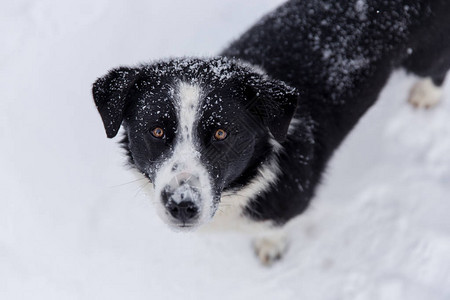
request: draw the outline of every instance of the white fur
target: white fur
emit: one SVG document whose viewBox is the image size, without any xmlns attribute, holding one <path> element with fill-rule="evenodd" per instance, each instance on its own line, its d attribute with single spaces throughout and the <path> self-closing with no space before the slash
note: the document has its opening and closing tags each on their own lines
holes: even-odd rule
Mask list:
<svg viewBox="0 0 450 300">
<path fill-rule="evenodd" d="M 293 134 L 297 127 L 297 126 L 302 122 L 298 119 L 293 118 L 290 123 L 288 128 L 287 135 L 289 136 Z"/>
<path fill-rule="evenodd" d="M 428 108 L 435 106 L 440 100 L 442 95 L 442 89 L 438 87 L 432 82 L 431 78 L 426 78 L 416 83 L 411 89 L 408 101 L 414 106 L 419 108 L 423 107 Z"/>
<path fill-rule="evenodd" d="M 286 251 L 288 246 L 288 242 L 287 235 L 284 229 L 278 227 L 266 231 L 260 235 L 255 238 L 253 242 L 253 246 L 255 253 L 261 262 L 263 264 L 267 266 L 270 265 L 281 258 Z"/>
<path fill-rule="evenodd" d="M 283 148 L 275 139 L 271 137 L 270 142 L 273 148 L 272 152 L 267 160 L 258 170 L 258 174 L 251 180 L 249 184 L 242 188 L 236 191 L 224 192 L 222 196 L 222 203 L 226 203 L 230 201 L 233 203 L 241 203 L 245 202 L 246 205 L 249 200 L 254 199 L 257 194 L 265 191 L 277 180 L 278 176 L 281 172 L 278 161 L 278 154 Z"/>
<path fill-rule="evenodd" d="M 271 185 L 275 183 L 281 171 L 279 167 L 278 158 L 278 154 L 283 148 L 276 140 L 271 137 L 271 142 L 273 150 L 265 163 L 259 168 L 256 176 L 245 186 L 238 190 L 228 191 L 223 193 L 221 199 L 218 210 L 212 221 L 207 226 L 206 230 L 227 230 L 232 229 L 254 234 L 268 229 L 274 225 L 270 222 L 259 222 L 253 221 L 243 215 L 245 207 L 259 194 L 267 190 Z"/>
<path fill-rule="evenodd" d="M 181 130 L 181 138 L 189 142 L 193 147 L 192 137 L 193 129 L 196 118 L 198 114 L 199 103 L 201 99 L 201 88 L 197 85 L 191 84 L 184 82 L 179 82 L 176 98 L 178 111 L 178 116 L 179 126 Z"/>
<path fill-rule="evenodd" d="M 195 133 L 194 127 L 199 113 L 200 103 L 202 99 L 202 89 L 197 85 L 184 82 L 180 82 L 175 89 L 175 104 L 179 124 L 177 136 L 177 140 L 172 157 L 165 161 L 158 171 L 155 181 L 154 197 L 159 215 L 170 225 L 174 225 L 175 221 L 168 214 L 160 199 L 161 193 L 165 186 L 175 186 L 174 181 L 178 182 L 178 178 L 182 177 L 191 176 L 198 182 L 197 187 L 201 194 L 198 199 L 192 199 L 199 207 L 199 214 L 198 225 L 207 222 L 211 217 L 213 213 L 213 196 L 210 177 L 207 171 L 200 161 L 200 157 L 199 146 L 196 144 L 194 135 Z M 181 185 L 180 189 L 185 188 Z"/>
</svg>

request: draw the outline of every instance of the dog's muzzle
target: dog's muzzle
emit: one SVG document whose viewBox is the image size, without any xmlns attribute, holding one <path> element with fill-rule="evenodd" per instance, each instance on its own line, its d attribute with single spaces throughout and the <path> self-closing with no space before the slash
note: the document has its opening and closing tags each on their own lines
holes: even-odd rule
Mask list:
<svg viewBox="0 0 450 300">
<path fill-rule="evenodd" d="M 188 227 L 194 224 L 199 217 L 201 204 L 200 189 L 200 181 L 198 177 L 192 174 L 183 172 L 185 173 L 180 173 L 174 176 L 169 183 L 163 189 L 161 193 L 161 199 L 168 213 L 174 218 L 176 222 L 179 222 L 178 226 L 183 227 Z"/>
</svg>

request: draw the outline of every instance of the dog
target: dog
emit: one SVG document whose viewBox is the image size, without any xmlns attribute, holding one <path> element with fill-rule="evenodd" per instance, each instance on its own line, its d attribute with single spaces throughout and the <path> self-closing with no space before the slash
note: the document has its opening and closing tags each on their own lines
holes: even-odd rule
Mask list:
<svg viewBox="0 0 450 300">
<path fill-rule="evenodd" d="M 253 246 L 262 263 L 270 264 L 281 257 L 288 244 L 282 225 L 305 211 L 314 195 L 328 161 L 336 149 L 366 111 L 374 104 L 391 73 L 400 68 L 423 78 L 412 88 L 409 100 L 414 106 L 434 106 L 440 98 L 440 87 L 450 66 L 450 2 L 443 0 L 309 0 L 290 0 L 267 15 L 215 57 L 192 57 L 172 58 L 132 67 L 119 67 L 100 78 L 93 84 L 93 98 L 103 121 L 108 139 L 115 137 L 122 125 L 125 133 L 121 143 L 128 153 L 129 164 L 152 184 L 149 192 L 159 214 L 168 225 L 177 230 L 192 230 L 199 227 L 234 228 L 251 232 L 257 236 Z"/>
</svg>

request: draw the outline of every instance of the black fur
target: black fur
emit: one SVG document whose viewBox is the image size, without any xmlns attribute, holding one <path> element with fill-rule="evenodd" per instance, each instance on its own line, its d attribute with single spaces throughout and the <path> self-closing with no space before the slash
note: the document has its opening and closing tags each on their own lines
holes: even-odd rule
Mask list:
<svg viewBox="0 0 450 300">
<path fill-rule="evenodd" d="M 283 173 L 275 187 L 253 201 L 246 211 L 251 217 L 261 220 L 271 219 L 283 223 L 302 212 L 307 206 L 329 158 L 358 120 L 376 100 L 380 91 L 395 68 L 403 67 L 420 76 L 431 76 L 436 84 L 441 84 L 450 65 L 450 2 L 443 0 L 426 1 L 390 0 L 344 1 L 315 0 L 311 1 L 290 1 L 265 17 L 229 47 L 223 51 L 222 55 L 243 60 L 262 67 L 271 77 L 280 79 L 302 92 L 301 102 L 297 114 L 308 114 L 313 122 L 314 146 L 305 163 L 305 154 L 297 152 L 305 143 L 305 135 L 297 130 L 283 145 L 286 151 L 279 159 Z"/>
<path fill-rule="evenodd" d="M 155 176 L 148 169 L 157 171 L 157 162 L 170 155 L 175 141 L 175 134 L 159 144 L 147 136 L 150 127 L 159 121 L 176 133 L 176 124 L 166 87 L 176 80 L 196 81 L 209 91 L 209 103 L 221 98 L 224 114 L 221 118 L 216 116 L 218 107 L 213 105 L 205 106 L 198 131 L 204 162 L 215 181 L 217 195 L 224 191 L 237 191 L 248 184 L 271 155 L 273 148 L 269 141 L 272 135 L 284 148 L 277 156 L 282 174 L 270 188 L 256 195 L 245 210 L 247 216 L 256 220 L 271 220 L 278 224 L 283 224 L 306 209 L 330 157 L 348 133 L 376 100 L 392 71 L 401 67 L 420 76 L 430 76 L 436 84 L 441 85 L 450 64 L 450 2 L 445 0 L 368 0 L 362 1 L 296 0 L 289 1 L 265 17 L 221 53 L 221 57 L 202 59 L 172 59 L 134 68 L 115 69 L 94 84 L 93 92 L 95 101 L 103 120 L 108 137 L 115 136 L 123 120 L 127 131 L 123 144 L 129 151 L 131 163 L 151 179 Z M 246 129 L 241 138 L 222 144 L 209 143 L 212 127 L 204 119 L 213 118 L 213 123 L 230 122 L 230 128 Z M 258 74 L 247 63 L 261 67 L 269 76 Z M 296 125 L 291 133 L 286 135 L 292 116 Z M 168 112 L 165 119 L 154 116 L 157 110 Z"/>
</svg>

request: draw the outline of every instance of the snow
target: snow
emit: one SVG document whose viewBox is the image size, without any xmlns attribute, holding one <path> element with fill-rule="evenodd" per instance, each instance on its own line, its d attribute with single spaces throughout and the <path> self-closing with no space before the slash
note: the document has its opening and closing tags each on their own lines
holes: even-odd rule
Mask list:
<svg viewBox="0 0 450 300">
<path fill-rule="evenodd" d="M 156 215 L 154 207 L 141 191 L 147 183 L 136 180 L 124 166 L 126 159 L 116 143 L 105 138 L 102 124 L 90 94 L 91 84 L 112 67 L 174 56 L 214 54 L 266 12 L 278 5 L 281 0 L 223 1 L 86 1 L 21 0 L 5 2 L 0 12 L 2 44 L 0 48 L 0 237 L 0 299 L 249 299 L 450 299 L 450 154 L 450 79 L 446 82 L 443 102 L 431 110 L 415 110 L 406 103 L 408 91 L 416 79 L 401 72 L 394 75 L 375 106 L 361 121 L 332 160 L 323 185 L 309 210 L 287 226 L 292 240 L 286 258 L 271 268 L 261 267 L 250 249 L 249 238 L 236 234 L 173 233 Z"/>
</svg>

